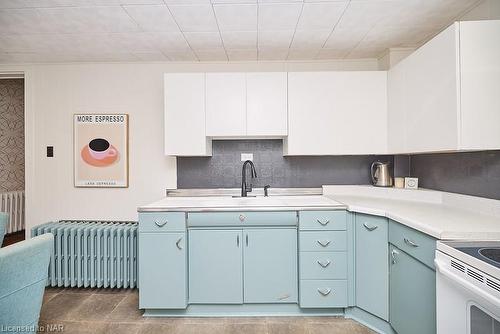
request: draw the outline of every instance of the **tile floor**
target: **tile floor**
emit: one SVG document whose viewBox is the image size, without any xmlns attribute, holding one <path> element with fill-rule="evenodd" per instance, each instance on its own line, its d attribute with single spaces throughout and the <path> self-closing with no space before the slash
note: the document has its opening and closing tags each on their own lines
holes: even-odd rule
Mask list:
<svg viewBox="0 0 500 334">
<path fill-rule="evenodd" d="M 167 334 L 234 334 L 272 334 L 276 333 L 291 334 L 305 333 L 309 334 L 369 334 L 374 332 L 363 326 L 351 320 L 337 317 L 271 317 L 215 318 L 144 318 L 141 311 L 137 309 L 138 301 L 138 294 L 136 290 L 68 289 L 46 288 L 40 319 L 41 333 L 69 333 L 73 334 L 86 333 L 98 334 L 103 333 L 137 334 L 141 333 L 154 334 L 158 333 Z"/>
</svg>

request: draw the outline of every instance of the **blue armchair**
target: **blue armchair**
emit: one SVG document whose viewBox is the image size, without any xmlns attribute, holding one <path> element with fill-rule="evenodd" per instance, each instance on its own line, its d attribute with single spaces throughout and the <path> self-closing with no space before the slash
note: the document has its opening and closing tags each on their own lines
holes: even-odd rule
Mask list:
<svg viewBox="0 0 500 334">
<path fill-rule="evenodd" d="M 5 247 L 0 249 L 0 326 L 2 332 L 13 333 L 35 333 L 37 329 L 38 321 L 48 274 L 48 268 L 53 246 L 53 235 L 49 233 Z"/>
<path fill-rule="evenodd" d="M 6 232 L 8 220 L 9 218 L 8 214 L 1 212 L 0 213 L 0 247 L 1 247 L 3 242 L 4 236 Z"/>
</svg>

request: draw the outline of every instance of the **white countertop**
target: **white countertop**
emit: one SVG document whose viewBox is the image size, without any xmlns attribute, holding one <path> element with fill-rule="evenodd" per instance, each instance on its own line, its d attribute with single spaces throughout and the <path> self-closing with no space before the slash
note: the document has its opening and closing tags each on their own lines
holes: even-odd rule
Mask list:
<svg viewBox="0 0 500 334">
<path fill-rule="evenodd" d="M 500 240 L 500 201 L 428 190 L 405 190 L 389 188 L 377 188 L 369 186 L 323 186 L 324 195 L 253 197 L 242 198 L 222 197 L 168 197 L 154 203 L 140 207 L 139 211 L 147 212 L 166 211 L 280 211 L 336 209 L 347 209 L 354 212 L 383 216 L 442 240 Z"/>
<path fill-rule="evenodd" d="M 500 218 L 454 207 L 449 205 L 405 200 L 400 200 L 360 196 L 332 195 L 327 195 L 326 197 L 332 198 L 346 205 L 349 211 L 384 216 L 391 219 L 432 236 L 438 239 L 455 240 L 500 240 Z"/>
<path fill-rule="evenodd" d="M 217 196 L 203 197 L 167 197 L 151 204 L 140 207 L 138 211 L 237 211 L 277 211 L 290 210 L 288 211 L 311 209 L 345 209 L 344 205 L 324 196 L 314 195 L 306 196 L 282 196 L 234 198 L 227 196 L 215 197 Z"/>
</svg>

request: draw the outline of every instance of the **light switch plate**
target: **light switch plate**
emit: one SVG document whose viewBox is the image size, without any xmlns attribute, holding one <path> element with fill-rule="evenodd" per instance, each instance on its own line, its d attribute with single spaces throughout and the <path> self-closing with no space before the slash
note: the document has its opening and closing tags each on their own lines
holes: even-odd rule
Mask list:
<svg viewBox="0 0 500 334">
<path fill-rule="evenodd" d="M 241 153 L 241 161 L 243 162 L 248 160 L 253 161 L 253 153 Z"/>
</svg>

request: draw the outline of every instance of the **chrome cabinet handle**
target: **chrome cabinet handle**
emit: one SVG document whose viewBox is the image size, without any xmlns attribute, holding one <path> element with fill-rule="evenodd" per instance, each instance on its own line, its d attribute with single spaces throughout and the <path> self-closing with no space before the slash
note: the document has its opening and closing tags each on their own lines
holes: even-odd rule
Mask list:
<svg viewBox="0 0 500 334">
<path fill-rule="evenodd" d="M 159 227 L 161 228 L 162 227 L 166 225 L 168 221 L 161 222 L 157 221 L 155 221 L 155 224 Z"/>
<path fill-rule="evenodd" d="M 404 238 L 404 242 L 408 245 L 412 247 L 418 247 L 420 246 L 411 240 L 407 238 Z"/>
<path fill-rule="evenodd" d="M 323 290 L 319 288 L 317 290 L 322 296 L 326 296 L 330 294 L 331 293 L 331 289 L 325 289 Z"/>
<path fill-rule="evenodd" d="M 276 299 L 280 300 L 284 300 L 289 298 L 290 296 L 290 294 L 285 294 L 280 296 Z"/>
<path fill-rule="evenodd" d="M 237 247 L 239 247 L 240 240 L 239 239 L 239 235 L 237 235 Z"/>
<path fill-rule="evenodd" d="M 176 247 L 180 250 L 182 250 L 182 246 L 181 248 L 180 243 L 182 241 L 182 237 L 181 237 L 177 240 L 176 245 Z"/>
<path fill-rule="evenodd" d="M 328 220 L 324 222 L 320 221 L 322 220 L 317 219 L 317 222 L 323 226 L 325 226 L 330 223 L 330 220 Z"/>
<path fill-rule="evenodd" d="M 378 226 L 376 225 L 370 225 L 366 223 L 363 223 L 363 225 L 368 231 L 372 231 L 378 228 Z"/>
<path fill-rule="evenodd" d="M 392 264 L 396 264 L 397 263 L 397 259 L 396 256 L 400 254 L 399 253 L 397 250 L 393 249 L 392 248 L 391 255 L 391 262 Z"/>
<path fill-rule="evenodd" d="M 331 242 L 332 241 L 328 240 L 325 242 L 323 242 L 319 240 L 317 240 L 317 243 L 323 247 L 327 247 Z"/>
<path fill-rule="evenodd" d="M 239 216 L 239 220 L 242 222 L 244 222 L 246 218 L 245 215 L 241 214 Z"/>
<path fill-rule="evenodd" d="M 248 234 L 246 234 L 246 246 L 248 247 L 249 242 L 248 241 Z"/>
<path fill-rule="evenodd" d="M 320 266 L 324 268 L 328 267 L 331 263 L 332 262 L 328 260 L 325 262 L 321 262 L 319 259 L 317 262 Z"/>
</svg>

